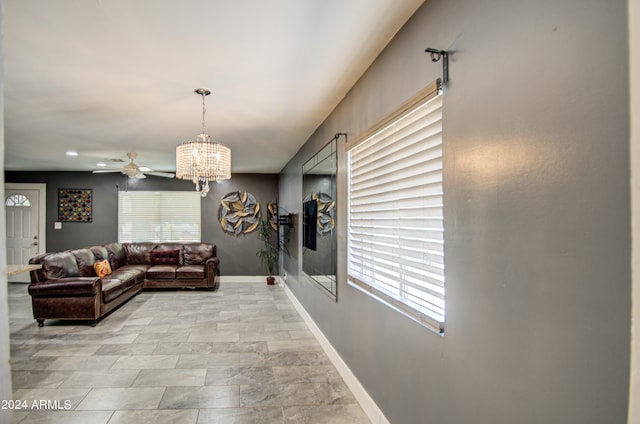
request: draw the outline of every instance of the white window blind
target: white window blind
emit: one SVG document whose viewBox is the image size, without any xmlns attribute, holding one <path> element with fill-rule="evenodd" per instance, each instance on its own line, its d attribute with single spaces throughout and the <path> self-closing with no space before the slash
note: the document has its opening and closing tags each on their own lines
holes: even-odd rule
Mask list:
<svg viewBox="0 0 640 424">
<path fill-rule="evenodd" d="M 348 271 L 350 283 L 379 299 L 383 302 L 441 333 L 444 329 L 445 313 L 444 244 L 442 166 L 442 97 L 436 91 L 413 105 L 372 133 L 348 148 L 349 174 Z"/>
<path fill-rule="evenodd" d="M 118 209 L 118 242 L 201 242 L 201 197 L 198 192 L 166 191 L 120 191 Z"/>
</svg>

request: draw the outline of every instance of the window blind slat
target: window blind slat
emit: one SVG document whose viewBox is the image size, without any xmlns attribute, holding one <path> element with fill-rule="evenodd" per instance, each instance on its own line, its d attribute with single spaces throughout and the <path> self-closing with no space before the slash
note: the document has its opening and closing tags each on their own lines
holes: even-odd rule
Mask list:
<svg viewBox="0 0 640 424">
<path fill-rule="evenodd" d="M 442 98 L 438 96 L 423 104 L 418 105 L 370 136 L 348 148 L 349 176 L 348 273 L 350 282 L 404 313 L 441 331 L 444 325 L 445 301 L 442 159 Z"/>
<path fill-rule="evenodd" d="M 443 260 L 443 255 L 439 252 L 434 250 L 423 255 L 416 255 L 415 252 L 409 251 L 403 251 L 407 254 L 404 259 L 398 266 L 402 266 L 414 268 L 417 266 L 421 266 L 425 269 L 429 269 L 435 272 L 442 272 Z M 368 267 L 373 270 L 377 267 L 385 267 L 380 264 L 386 263 L 379 259 L 375 261 L 369 261 L 365 260 L 374 257 L 385 256 L 389 257 L 389 250 L 382 246 L 376 249 L 370 249 L 355 251 L 349 256 L 349 260 L 352 261 L 353 268 L 356 269 L 356 262 L 361 261 L 360 270 Z M 421 265 L 418 261 L 424 261 L 427 257 L 430 263 L 427 265 Z"/>
<path fill-rule="evenodd" d="M 362 235 L 358 234 L 350 238 L 349 241 L 360 246 L 354 248 L 354 253 L 368 251 L 379 253 L 393 253 L 402 254 L 408 257 L 413 257 L 424 260 L 425 257 L 430 260 L 432 254 L 443 255 L 442 241 L 442 237 L 434 237 L 429 239 L 411 238 L 381 235 L 375 238 L 367 235 Z"/>
<path fill-rule="evenodd" d="M 415 284 L 407 281 L 401 281 L 397 279 L 397 273 L 394 273 L 393 270 L 386 270 L 377 268 L 375 269 L 369 269 L 368 272 L 374 272 L 380 276 L 380 286 L 384 287 L 386 290 L 395 292 L 399 295 L 404 294 L 411 293 L 413 297 L 425 299 L 427 303 L 438 305 L 442 303 L 435 300 L 443 297 L 442 296 L 443 288 L 433 284 L 423 281 Z M 367 280 L 367 272 L 363 272 L 360 276 L 363 280 Z"/>
<path fill-rule="evenodd" d="M 391 294 L 382 287 L 373 286 L 360 280 L 356 276 L 349 275 L 349 281 L 356 287 L 365 292 L 370 293 L 391 307 L 413 318 L 429 327 L 433 327 L 441 333 L 444 329 L 444 315 L 445 311 L 444 307 L 438 308 L 433 308 L 432 314 L 428 315 L 424 314 L 416 315 L 414 311 L 418 308 L 414 308 L 410 302 L 399 300 L 398 297 Z"/>
<path fill-rule="evenodd" d="M 400 230 L 405 231 L 413 231 L 418 229 L 422 229 L 428 231 L 435 231 L 442 232 L 442 217 L 427 217 L 413 220 L 407 220 Z M 383 231 L 387 228 L 398 231 L 398 226 L 393 223 L 394 222 L 387 223 L 381 220 L 375 219 L 366 219 L 362 219 L 354 220 L 352 223 L 352 228 L 356 228 L 361 226 L 368 227 L 373 227 L 382 229 Z"/>
<path fill-rule="evenodd" d="M 428 150 L 434 147 L 438 147 L 441 131 L 441 126 L 433 124 L 429 127 L 420 129 L 419 131 L 415 131 L 396 138 L 395 142 L 391 143 L 386 140 L 380 143 L 372 145 L 377 150 L 368 150 L 364 149 L 370 144 L 359 146 L 353 150 L 360 154 L 355 164 L 359 166 L 366 166 L 372 163 L 377 163 L 381 160 L 387 160 L 394 159 L 387 156 L 389 150 L 407 153 L 414 151 Z"/>
<path fill-rule="evenodd" d="M 411 178 L 419 181 L 432 173 L 437 175 L 442 167 L 442 163 L 441 159 L 442 153 L 440 149 L 434 150 L 421 154 L 413 154 L 403 158 L 397 154 L 392 162 L 388 162 L 384 166 L 380 165 L 372 166 L 367 169 L 359 169 L 353 176 L 353 183 L 355 187 L 364 187 L 377 186 L 383 183 L 391 182 Z M 421 178 L 415 179 L 415 173 L 421 174 Z"/>
<path fill-rule="evenodd" d="M 416 279 L 423 280 L 427 289 L 432 289 L 438 287 L 442 290 L 437 291 L 441 296 L 444 285 L 442 280 L 438 278 L 438 274 L 442 272 L 442 265 L 438 266 L 438 264 L 434 263 L 432 265 L 424 267 L 422 269 L 413 271 L 417 268 L 413 268 L 410 264 L 406 266 L 410 274 L 407 274 L 407 280 Z M 355 255 L 350 259 L 353 270 L 360 275 L 365 274 L 365 269 L 370 271 L 387 269 L 392 270 L 392 268 L 376 264 L 376 268 L 366 267 L 359 267 L 358 262 L 361 258 Z"/>
<path fill-rule="evenodd" d="M 379 122 L 356 138 L 348 142 L 345 146 L 345 151 L 348 151 L 382 131 L 400 118 L 408 114 L 429 100 L 435 98 L 439 95 L 439 91 L 441 84 L 441 80 L 436 80 L 431 83 L 421 91 L 398 107 L 398 109 L 385 117 Z"/>
<path fill-rule="evenodd" d="M 376 143 L 363 144 L 355 149 L 360 155 L 357 159 L 356 164 L 364 166 L 366 164 L 377 161 L 381 158 L 386 158 L 388 149 L 392 149 L 396 151 L 404 151 L 408 152 L 414 149 L 428 149 L 434 146 L 440 146 L 439 142 L 441 131 L 441 123 L 438 121 L 430 124 L 429 126 L 412 128 L 410 130 L 395 134 L 388 139 L 384 139 L 378 138 L 371 141 L 379 141 Z"/>
<path fill-rule="evenodd" d="M 431 227 L 408 227 L 400 229 L 394 227 L 375 225 L 353 225 L 352 227 L 354 236 L 374 232 L 378 235 L 388 237 L 396 238 L 399 240 L 422 239 L 433 239 L 443 241 L 443 232 L 435 225 Z"/>
<path fill-rule="evenodd" d="M 432 184 L 420 184 L 416 185 L 414 181 L 405 181 L 394 184 L 381 184 L 376 188 L 385 190 L 383 195 L 379 190 L 377 193 L 375 188 L 371 188 L 367 190 L 355 190 L 351 193 L 359 197 L 353 202 L 354 210 L 358 210 L 358 207 L 366 207 L 372 210 L 394 209 L 400 211 L 401 204 L 407 205 L 414 204 L 420 201 L 424 206 L 437 205 L 441 205 L 442 191 L 442 184 L 439 182 Z"/>
</svg>

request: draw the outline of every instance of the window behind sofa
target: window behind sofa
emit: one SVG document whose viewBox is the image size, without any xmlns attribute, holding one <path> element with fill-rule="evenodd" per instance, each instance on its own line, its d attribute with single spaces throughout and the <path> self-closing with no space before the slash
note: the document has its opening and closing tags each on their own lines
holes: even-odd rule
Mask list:
<svg viewBox="0 0 640 424">
<path fill-rule="evenodd" d="M 120 191 L 118 201 L 118 242 L 201 242 L 201 197 L 199 193 L 194 191 L 185 192 L 181 191 Z"/>
</svg>

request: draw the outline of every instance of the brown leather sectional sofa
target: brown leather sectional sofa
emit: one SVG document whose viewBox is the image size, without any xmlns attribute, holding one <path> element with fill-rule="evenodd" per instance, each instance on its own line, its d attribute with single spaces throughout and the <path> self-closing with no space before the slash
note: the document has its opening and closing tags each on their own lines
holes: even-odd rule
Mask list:
<svg viewBox="0 0 640 424">
<path fill-rule="evenodd" d="M 30 272 L 31 282 L 27 290 L 32 298 L 33 314 L 39 325 L 43 327 L 45 319 L 78 320 L 89 320 L 92 327 L 96 325 L 98 319 L 124 303 L 145 288 L 206 288 L 213 291 L 219 287 L 219 276 L 217 252 L 215 244 L 197 243 L 182 244 L 172 243 L 111 243 L 103 245 L 55 253 L 46 253 L 30 259 L 29 264 L 41 264 L 43 268 Z M 102 278 L 98 277 L 94 269 L 94 263 L 107 259 L 113 272 Z"/>
</svg>

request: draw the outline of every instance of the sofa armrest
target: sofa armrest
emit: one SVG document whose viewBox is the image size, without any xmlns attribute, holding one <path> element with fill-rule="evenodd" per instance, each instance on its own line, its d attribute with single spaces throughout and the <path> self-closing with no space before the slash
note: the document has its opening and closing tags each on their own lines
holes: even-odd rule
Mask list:
<svg viewBox="0 0 640 424">
<path fill-rule="evenodd" d="M 207 259 L 205 263 L 205 271 L 207 276 L 212 275 L 216 275 L 217 270 L 219 262 L 219 260 L 216 256 L 211 258 Z"/>
<path fill-rule="evenodd" d="M 68 278 L 54 279 L 29 284 L 28 291 L 32 297 L 74 296 L 81 295 L 85 296 L 100 293 L 101 289 L 101 279 L 97 277 L 72 277 Z"/>
<path fill-rule="evenodd" d="M 219 263 L 219 259 L 217 257 L 213 257 L 208 259 L 205 263 L 205 275 L 207 282 L 207 287 L 213 289 L 217 289 L 219 285 L 219 271 L 218 267 Z"/>
</svg>

